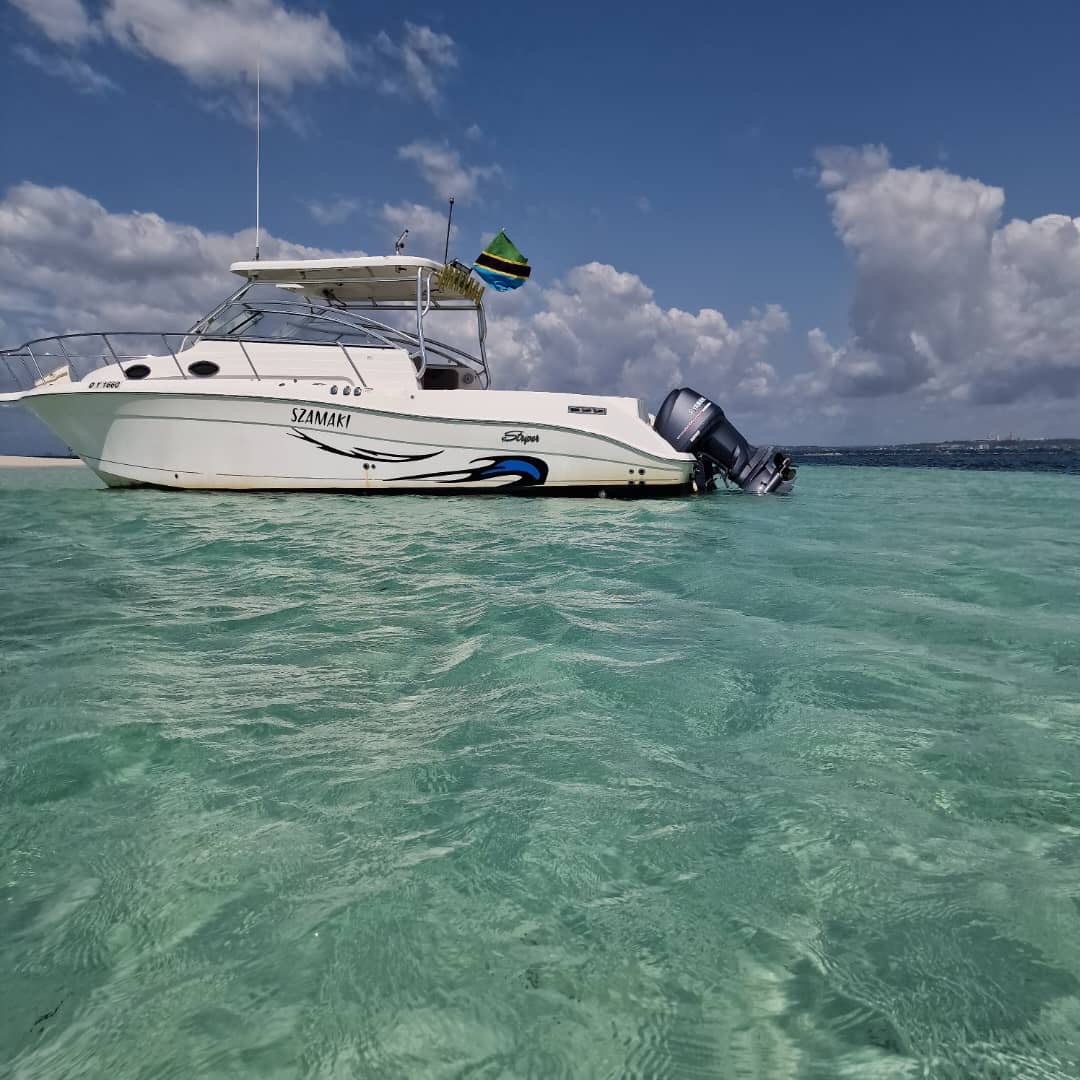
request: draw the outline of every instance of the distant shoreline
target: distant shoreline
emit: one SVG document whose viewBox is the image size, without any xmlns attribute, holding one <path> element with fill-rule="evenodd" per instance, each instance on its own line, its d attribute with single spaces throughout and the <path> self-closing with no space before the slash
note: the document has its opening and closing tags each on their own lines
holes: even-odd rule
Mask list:
<svg viewBox="0 0 1080 1080">
<path fill-rule="evenodd" d="M 0 455 L 0 468 L 22 468 L 68 466 L 83 466 L 83 462 L 77 458 L 18 456 Z"/>
</svg>

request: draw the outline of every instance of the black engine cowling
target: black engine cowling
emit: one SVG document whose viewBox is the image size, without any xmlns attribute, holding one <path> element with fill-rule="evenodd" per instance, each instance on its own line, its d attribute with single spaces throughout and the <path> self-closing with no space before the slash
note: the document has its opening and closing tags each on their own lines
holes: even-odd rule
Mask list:
<svg viewBox="0 0 1080 1080">
<path fill-rule="evenodd" d="M 726 417 L 719 406 L 694 390 L 686 387 L 672 390 L 665 399 L 655 417 L 654 429 L 678 451 L 692 453 L 699 460 L 698 475 L 694 478 L 700 490 L 713 490 L 718 475 L 750 494 L 788 493 L 795 478 L 795 470 L 788 455 L 774 446 L 752 447 Z"/>
</svg>

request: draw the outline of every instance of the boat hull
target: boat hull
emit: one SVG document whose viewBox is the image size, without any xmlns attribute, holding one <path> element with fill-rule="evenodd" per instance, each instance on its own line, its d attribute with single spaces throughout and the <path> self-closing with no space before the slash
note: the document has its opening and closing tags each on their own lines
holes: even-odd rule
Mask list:
<svg viewBox="0 0 1080 1080">
<path fill-rule="evenodd" d="M 310 396 L 296 397 L 296 387 L 283 384 L 258 395 L 133 389 L 121 387 L 50 388 L 24 396 L 21 403 L 40 418 L 110 487 L 146 486 L 186 490 L 280 491 L 295 490 L 382 494 L 405 493 L 552 495 L 662 496 L 690 491 L 692 457 L 674 451 L 637 415 L 627 415 L 626 399 L 588 399 L 615 403 L 607 414 L 603 405 L 581 406 L 576 396 L 491 391 L 479 394 L 431 391 L 400 399 L 331 399 L 327 389 L 314 388 Z M 579 420 L 573 409 L 596 409 Z"/>
</svg>

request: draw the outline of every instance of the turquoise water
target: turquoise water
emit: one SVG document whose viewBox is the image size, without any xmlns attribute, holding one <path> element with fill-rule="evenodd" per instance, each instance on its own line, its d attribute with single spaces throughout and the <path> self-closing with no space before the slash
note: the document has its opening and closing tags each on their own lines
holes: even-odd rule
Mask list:
<svg viewBox="0 0 1080 1080">
<path fill-rule="evenodd" d="M 82 469 L 0 471 L 0 1074 L 18 1077 L 944 1077 L 1047 1078 L 1080 1076 L 1080 480 L 1055 476 L 806 466 L 794 499 L 715 498 L 661 502 L 195 495 L 102 491 Z"/>
</svg>

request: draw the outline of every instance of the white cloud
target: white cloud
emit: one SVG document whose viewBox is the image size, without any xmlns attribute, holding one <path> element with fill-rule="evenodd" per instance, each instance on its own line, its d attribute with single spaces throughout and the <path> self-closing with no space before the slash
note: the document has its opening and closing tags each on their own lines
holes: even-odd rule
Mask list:
<svg viewBox="0 0 1080 1080">
<path fill-rule="evenodd" d="M 500 176 L 502 171 L 500 165 L 467 166 L 462 163 L 460 154 L 446 143 L 418 140 L 399 148 L 398 156 L 415 164 L 421 175 L 439 198 L 455 197 L 459 202 L 466 203 L 476 199 L 480 182 Z"/>
<path fill-rule="evenodd" d="M 313 13 L 291 8 L 279 0 L 106 0 L 96 23 L 81 0 L 11 0 L 45 35 L 58 44 L 76 47 L 105 35 L 124 49 L 165 62 L 202 88 L 255 81 L 256 68 L 261 64 L 261 80 L 272 96 L 287 97 L 298 83 L 320 84 L 350 73 L 349 48 L 323 12 Z"/>
<path fill-rule="evenodd" d="M 422 205 L 413 203 L 402 203 L 397 205 L 384 204 L 379 214 L 380 219 L 388 225 L 388 236 L 387 250 L 391 252 L 393 240 L 407 227 L 409 231 L 405 250 L 406 254 L 442 260 L 446 242 L 447 215 Z M 457 236 L 459 230 L 455 224 L 451 231 L 451 245 Z"/>
<path fill-rule="evenodd" d="M 635 205 L 642 214 L 650 214 L 653 208 L 651 202 L 647 196 L 641 195 L 636 201 Z"/>
<path fill-rule="evenodd" d="M 43 54 L 29 45 L 22 44 L 15 46 L 13 51 L 23 60 L 47 74 L 67 82 L 81 93 L 89 95 L 100 95 L 120 89 L 115 82 L 83 61 L 73 57 L 69 57 L 59 53 Z"/>
<path fill-rule="evenodd" d="M 430 104 L 435 104 L 439 93 L 437 83 L 441 73 L 456 67 L 458 63 L 455 44 L 449 35 L 436 32 L 425 26 L 418 26 L 406 21 L 402 52 L 402 58 L 407 78 L 420 98 Z"/>
<path fill-rule="evenodd" d="M 342 224 L 352 216 L 359 207 L 359 201 L 354 198 L 339 196 L 321 200 L 315 199 L 307 200 L 305 204 L 312 217 L 318 224 L 326 226 Z"/>
<path fill-rule="evenodd" d="M 377 86 L 384 93 L 416 97 L 434 108 L 438 106 L 441 96 L 441 83 L 458 65 L 456 44 L 450 35 L 433 31 L 430 27 L 417 25 L 406 21 L 401 41 L 395 41 L 383 31 L 376 37 L 374 49 L 362 50 L 368 64 L 378 69 Z M 372 63 L 379 57 L 383 58 L 385 64 Z"/>
<path fill-rule="evenodd" d="M 106 31 L 119 45 L 171 65 L 200 87 L 255 81 L 256 66 L 261 60 L 261 77 L 264 87 L 287 96 L 299 82 L 317 84 L 347 74 L 350 67 L 346 43 L 324 14 L 293 10 L 277 0 L 108 0 L 101 20 Z"/>
<path fill-rule="evenodd" d="M 299 84 L 320 85 L 334 79 L 360 77 L 382 93 L 418 99 L 435 109 L 440 101 L 443 83 L 458 64 L 457 46 L 450 35 L 406 21 L 399 39 L 381 31 L 367 44 L 347 42 L 324 14 L 284 0 L 103 0 L 97 19 L 83 0 L 10 0 L 42 33 L 57 44 L 77 48 L 93 40 L 108 39 L 126 50 L 170 65 L 203 90 L 253 83 L 260 65 L 265 107 L 297 128 L 304 126 L 295 115 L 288 114 L 287 99 Z M 241 121 L 247 117 L 247 102 L 224 102 Z M 61 76 L 75 82 L 73 69 Z M 93 81 L 84 71 L 83 86 Z"/>
<path fill-rule="evenodd" d="M 81 44 L 100 35 L 100 29 L 93 24 L 81 0 L 9 0 L 12 4 L 26 15 L 42 33 L 55 43 L 72 46 Z"/>
<path fill-rule="evenodd" d="M 472 123 L 465 131 L 465 137 L 471 141 L 480 141 L 483 137 L 483 132 L 481 128 L 477 123 Z"/>
<path fill-rule="evenodd" d="M 529 285 L 515 293 L 495 298 L 489 306 L 490 354 L 496 358 L 495 375 L 500 387 L 639 395 L 656 404 L 669 389 L 686 383 L 724 403 L 759 412 L 777 388 L 775 372 L 764 356 L 771 344 L 788 330 L 788 316 L 780 306 L 771 305 L 733 326 L 720 311 L 706 308 L 695 312 L 658 306 L 652 291 L 637 275 L 621 272 L 609 265 L 594 262 L 574 268 L 550 288 L 529 294 Z"/>
<path fill-rule="evenodd" d="M 845 146 L 822 147 L 816 153 L 817 168 L 809 170 L 809 174 L 817 177 L 822 187 L 828 189 L 875 176 L 890 167 L 890 157 L 887 147 L 880 145 L 865 145 L 860 148 Z"/>
<path fill-rule="evenodd" d="M 0 245 L 6 256 L 0 263 L 0 304 L 9 322 L 8 332 L 28 336 L 101 329 L 158 329 L 172 331 L 185 329 L 240 283 L 228 271 L 229 262 L 251 256 L 254 245 L 253 229 L 230 234 L 207 233 L 193 226 L 172 223 L 151 212 L 110 213 L 97 201 L 69 188 L 22 183 L 8 190 L 0 203 Z M 263 258 L 317 258 L 334 253 L 285 242 L 264 233 L 261 242 Z"/>
<path fill-rule="evenodd" d="M 811 331 L 808 344 L 817 369 L 797 382 L 797 392 L 840 398 L 908 394 L 930 401 L 1009 403 L 1027 397 L 1068 397 L 1080 394 L 1080 220 L 1057 214 L 1002 224 L 1003 190 L 941 169 L 893 168 L 884 147 L 822 149 L 818 154 L 819 182 L 827 191 L 836 232 L 855 260 L 855 289 L 849 315 L 850 335 L 845 344 L 835 347 L 819 329 Z"/>
</svg>

